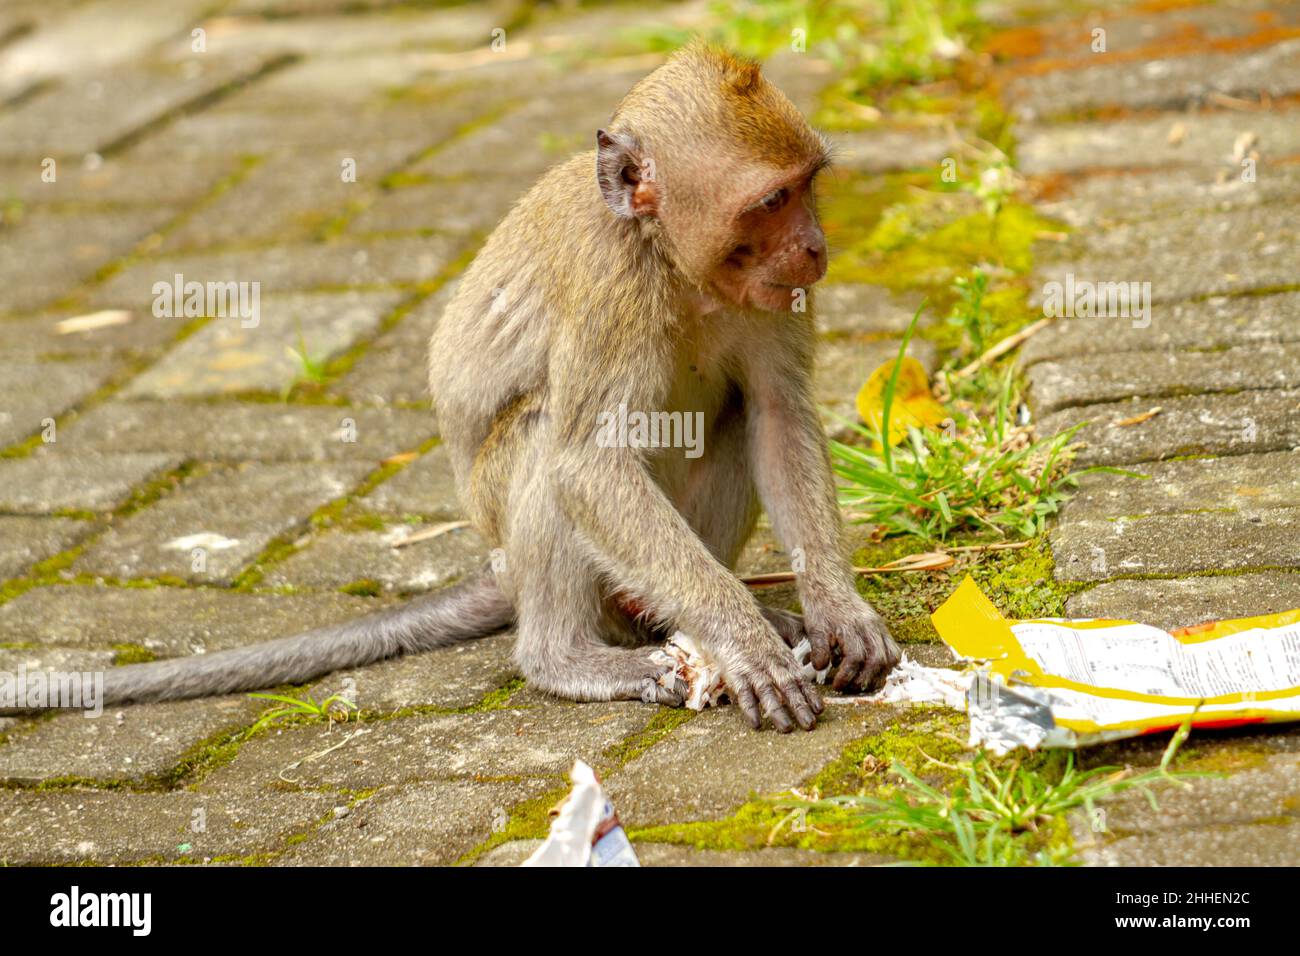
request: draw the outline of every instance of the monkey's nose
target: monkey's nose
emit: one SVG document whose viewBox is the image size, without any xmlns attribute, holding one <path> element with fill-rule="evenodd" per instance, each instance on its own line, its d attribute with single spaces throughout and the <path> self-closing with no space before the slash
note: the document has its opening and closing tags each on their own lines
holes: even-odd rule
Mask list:
<svg viewBox="0 0 1300 956">
<path fill-rule="evenodd" d="M 813 281 L 818 281 L 825 275 L 826 269 L 826 250 L 823 244 L 810 244 L 806 246 L 806 252 L 811 261 L 816 279 Z"/>
</svg>

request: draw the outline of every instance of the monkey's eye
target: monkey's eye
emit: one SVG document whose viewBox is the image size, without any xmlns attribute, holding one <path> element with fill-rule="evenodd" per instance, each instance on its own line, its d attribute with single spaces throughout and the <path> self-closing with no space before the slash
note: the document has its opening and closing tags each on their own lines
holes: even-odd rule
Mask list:
<svg viewBox="0 0 1300 956">
<path fill-rule="evenodd" d="M 761 204 L 766 211 L 770 212 L 774 212 L 780 209 L 785 204 L 788 194 L 786 188 L 779 188 L 761 199 Z"/>
</svg>

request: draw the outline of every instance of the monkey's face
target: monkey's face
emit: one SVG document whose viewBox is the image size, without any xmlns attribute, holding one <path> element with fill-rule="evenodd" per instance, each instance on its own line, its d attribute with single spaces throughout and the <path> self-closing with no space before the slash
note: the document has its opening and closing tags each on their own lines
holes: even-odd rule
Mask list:
<svg viewBox="0 0 1300 956">
<path fill-rule="evenodd" d="M 814 171 L 772 178 L 757 190 L 736 197 L 731 228 L 716 253 L 707 280 L 717 293 L 733 306 L 785 313 L 802 302 L 807 290 L 825 275 L 827 263 L 826 241 L 816 213 L 813 191 Z"/>
</svg>

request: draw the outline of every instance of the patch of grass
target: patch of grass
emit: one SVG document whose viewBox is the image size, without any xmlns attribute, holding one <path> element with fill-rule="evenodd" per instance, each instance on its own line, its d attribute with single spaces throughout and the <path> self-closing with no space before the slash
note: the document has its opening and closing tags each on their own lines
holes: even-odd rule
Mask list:
<svg viewBox="0 0 1300 956">
<path fill-rule="evenodd" d="M 978 33 L 982 32 L 973 0 L 779 0 L 714 0 L 709 7 L 711 25 L 703 31 L 708 38 L 731 49 L 760 60 L 782 51 L 807 52 L 830 61 L 838 77 L 828 104 L 828 114 L 819 120 L 856 116 L 854 106 L 869 97 L 883 96 L 900 85 L 931 82 L 952 76 Z M 665 52 L 684 44 L 692 31 L 671 26 L 627 31 L 627 37 L 640 47 Z"/>
<path fill-rule="evenodd" d="M 944 541 L 954 532 L 989 532 L 1000 538 L 1030 538 L 1043 533 L 1046 518 L 1054 513 L 1081 476 L 1094 472 L 1118 470 L 1100 466 L 1076 471 L 1069 469 L 1071 439 L 1081 425 L 1046 439 L 1034 439 L 1029 429 L 1013 420 L 1020 400 L 1009 369 L 1003 379 L 990 416 L 955 415 L 943 431 L 911 429 L 897 452 L 887 441 L 895 391 L 906 350 L 920 315 L 919 309 L 903 338 L 891 377 L 884 390 L 880 430 L 848 422 L 850 428 L 869 442 L 867 447 L 831 441 L 831 453 L 835 471 L 840 479 L 840 500 L 851 520 L 878 525 L 887 534 L 909 534 L 924 542 Z"/>
<path fill-rule="evenodd" d="M 309 350 L 300 323 L 297 329 L 297 345 L 289 350 L 299 365 L 295 378 L 284 387 L 282 398 L 286 399 L 297 386 L 306 385 L 317 387 L 323 386 L 328 380 L 328 356 L 316 355 Z"/>
<path fill-rule="evenodd" d="M 323 720 L 327 722 L 345 722 L 359 709 L 355 703 L 340 694 L 331 695 L 318 702 L 309 694 L 303 699 L 285 695 L 266 693 L 253 693 L 246 695 L 252 698 L 280 702 L 283 706 L 271 709 L 262 714 L 248 731 L 248 735 L 254 734 L 273 723 L 288 718 L 299 718 L 309 720 Z"/>
<path fill-rule="evenodd" d="M 1152 786 L 1162 783 L 1186 784 L 1186 778 L 1197 775 L 1170 771 L 1169 766 L 1188 729 L 1186 725 L 1172 738 L 1159 768 L 1134 774 L 1129 768 L 1108 766 L 1078 771 L 1073 751 L 1051 751 L 1040 756 L 999 761 L 980 751 L 968 762 L 952 763 L 929 757 L 929 762 L 957 779 L 947 791 L 926 781 L 900 761 L 892 764 L 889 771 L 900 782 L 886 795 L 857 794 L 802 801 L 783 801 L 781 806 L 811 814 L 822 811 L 854 813 L 857 827 L 889 835 L 918 834 L 949 864 L 963 866 L 1061 865 L 1075 862 L 1064 815 L 1081 807 L 1092 818 L 1102 801 L 1133 789 L 1145 796 L 1154 811 L 1160 809 Z"/>
<path fill-rule="evenodd" d="M 970 277 L 959 277 L 953 285 L 958 298 L 947 320 L 948 325 L 961 331 L 969 345 L 969 350 L 972 357 L 980 355 L 993 343 L 994 325 L 993 316 L 985 301 L 988 290 L 988 274 L 977 268 Z"/>
</svg>

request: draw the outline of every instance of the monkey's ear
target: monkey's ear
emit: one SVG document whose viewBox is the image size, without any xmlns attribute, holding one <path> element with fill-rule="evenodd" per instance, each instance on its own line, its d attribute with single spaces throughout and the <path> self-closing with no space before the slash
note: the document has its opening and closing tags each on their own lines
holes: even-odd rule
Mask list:
<svg viewBox="0 0 1300 956">
<path fill-rule="evenodd" d="M 655 180 L 653 160 L 643 156 L 640 145 L 632 135 L 624 133 L 610 133 L 602 129 L 597 131 L 597 179 L 602 195 L 610 209 L 618 216 L 627 218 L 657 215 L 659 198 L 658 185 Z"/>
</svg>

